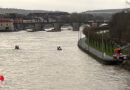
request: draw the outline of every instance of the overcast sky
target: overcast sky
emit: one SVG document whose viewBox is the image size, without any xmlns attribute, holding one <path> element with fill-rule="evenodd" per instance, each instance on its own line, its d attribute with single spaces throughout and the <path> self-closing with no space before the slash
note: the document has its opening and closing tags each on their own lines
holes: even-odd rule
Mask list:
<svg viewBox="0 0 130 90">
<path fill-rule="evenodd" d="M 24 9 L 39 10 L 47 10 L 60 11 L 75 12 L 81 12 L 89 10 L 105 9 L 109 9 L 124 8 L 126 7 L 125 0 L 0 0 L 0 7 L 5 8 L 15 8 Z"/>
</svg>

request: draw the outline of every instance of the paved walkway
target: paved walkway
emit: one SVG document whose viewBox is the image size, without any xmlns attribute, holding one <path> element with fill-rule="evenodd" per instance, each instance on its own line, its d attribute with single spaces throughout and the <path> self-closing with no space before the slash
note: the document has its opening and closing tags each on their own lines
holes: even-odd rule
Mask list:
<svg viewBox="0 0 130 90">
<path fill-rule="evenodd" d="M 95 49 L 90 46 L 88 46 L 85 42 L 86 38 L 81 38 L 83 39 L 80 39 L 78 43 L 79 47 L 80 47 L 86 51 L 88 51 L 96 56 L 101 59 L 105 61 L 113 61 L 113 57 L 107 55 Z"/>
</svg>

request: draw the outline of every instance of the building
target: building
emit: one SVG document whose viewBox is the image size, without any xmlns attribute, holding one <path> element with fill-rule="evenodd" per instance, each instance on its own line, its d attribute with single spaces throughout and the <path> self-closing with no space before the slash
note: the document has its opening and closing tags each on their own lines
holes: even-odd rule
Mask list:
<svg viewBox="0 0 130 90">
<path fill-rule="evenodd" d="M 13 21 L 13 23 L 23 23 L 23 19 L 21 18 L 14 18 Z"/>
<path fill-rule="evenodd" d="M 6 31 L 4 32 L 9 31 L 14 31 L 14 27 L 13 20 L 8 18 L 0 18 L 0 31 Z"/>
</svg>

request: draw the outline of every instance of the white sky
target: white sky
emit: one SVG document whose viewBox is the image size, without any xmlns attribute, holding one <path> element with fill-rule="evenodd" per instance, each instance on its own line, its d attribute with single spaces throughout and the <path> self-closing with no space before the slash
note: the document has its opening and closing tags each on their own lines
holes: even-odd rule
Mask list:
<svg viewBox="0 0 130 90">
<path fill-rule="evenodd" d="M 125 8 L 126 6 L 125 2 L 126 0 L 0 0 L 0 7 L 5 8 L 15 8 L 24 9 L 39 10 L 44 10 L 59 11 L 75 12 L 81 12 L 89 10 L 107 9 L 114 9 L 121 8 Z M 129 2 L 130 0 L 128 0 Z"/>
</svg>

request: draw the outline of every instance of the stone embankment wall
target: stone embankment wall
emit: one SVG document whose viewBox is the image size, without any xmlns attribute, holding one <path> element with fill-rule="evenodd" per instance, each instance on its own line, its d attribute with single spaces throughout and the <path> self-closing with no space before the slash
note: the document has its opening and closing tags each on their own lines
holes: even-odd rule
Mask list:
<svg viewBox="0 0 130 90">
<path fill-rule="evenodd" d="M 111 64 L 116 63 L 114 59 L 113 61 L 113 59 L 111 56 L 105 55 L 104 57 L 104 54 L 101 54 L 103 53 L 89 46 L 85 43 L 86 38 L 83 38 L 79 40 L 78 43 L 78 47 L 85 52 L 100 62 L 104 63 L 105 64 Z M 119 65 L 120 67 L 130 71 L 130 60 L 127 60 L 125 61 Z"/>
<path fill-rule="evenodd" d="M 79 40 L 78 43 L 79 48 L 83 50 L 84 51 L 89 54 L 97 60 L 106 64 L 110 64 L 114 62 L 115 62 L 111 56 L 106 55 L 106 54 L 99 51 L 95 49 L 90 46 L 88 46 L 85 42 L 86 38 L 83 38 Z"/>
</svg>

